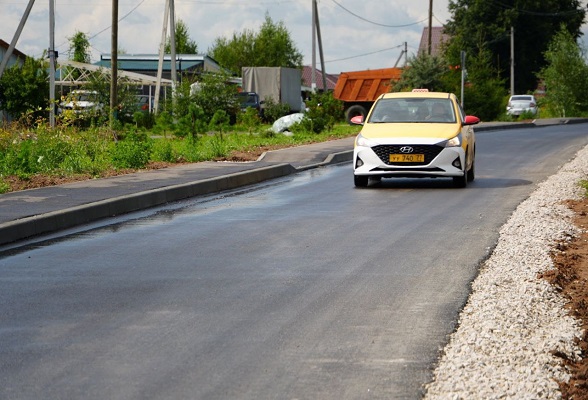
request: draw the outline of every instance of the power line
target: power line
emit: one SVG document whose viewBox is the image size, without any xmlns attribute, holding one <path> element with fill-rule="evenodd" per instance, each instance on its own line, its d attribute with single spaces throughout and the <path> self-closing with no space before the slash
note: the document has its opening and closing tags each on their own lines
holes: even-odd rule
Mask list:
<svg viewBox="0 0 588 400">
<path fill-rule="evenodd" d="M 333 60 L 325 61 L 325 63 L 329 63 L 341 61 L 362 57 L 379 53 L 404 47 L 404 44 L 397 46 L 380 50 L 374 51 L 375 52 L 366 53 L 354 56 L 338 59 Z"/>
<path fill-rule="evenodd" d="M 424 19 L 416 22 L 403 25 L 389 25 L 383 24 L 369 20 L 353 12 L 346 8 L 335 0 L 331 0 L 331 1 L 344 10 L 350 14 L 364 21 L 374 25 L 391 28 L 399 28 L 406 27 L 419 24 L 426 21 L 428 19 L 426 18 Z"/>
<path fill-rule="evenodd" d="M 125 15 L 118 19 L 118 22 L 120 22 L 127 18 L 130 14 L 134 12 L 139 6 L 145 2 L 145 0 L 141 0 L 140 3 L 139 3 L 127 13 Z M 104 32 L 110 29 L 111 29 L 112 25 L 111 25 L 106 28 L 91 36 L 87 39 L 90 40 L 94 38 Z"/>
</svg>

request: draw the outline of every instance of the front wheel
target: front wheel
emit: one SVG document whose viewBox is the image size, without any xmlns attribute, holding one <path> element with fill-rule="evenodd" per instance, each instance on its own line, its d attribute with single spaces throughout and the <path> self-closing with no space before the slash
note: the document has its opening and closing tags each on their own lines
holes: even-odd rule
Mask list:
<svg viewBox="0 0 588 400">
<path fill-rule="evenodd" d="M 468 171 L 467 174 L 467 181 L 470 182 L 474 181 L 475 177 L 475 164 L 473 161 L 471 167 Z"/>
<path fill-rule="evenodd" d="M 369 177 L 367 176 L 362 176 L 354 175 L 354 183 L 356 187 L 367 187 L 368 185 Z"/>
</svg>

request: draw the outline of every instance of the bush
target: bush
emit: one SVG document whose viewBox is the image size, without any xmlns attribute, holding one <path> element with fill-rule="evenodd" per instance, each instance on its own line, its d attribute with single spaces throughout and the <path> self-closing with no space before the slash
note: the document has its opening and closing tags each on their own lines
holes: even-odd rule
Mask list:
<svg viewBox="0 0 588 400">
<path fill-rule="evenodd" d="M 271 124 L 280 118 L 290 113 L 290 106 L 286 104 L 277 103 L 270 97 L 266 98 L 263 109 L 263 116 L 264 120 Z"/>
<path fill-rule="evenodd" d="M 154 142 L 154 144 L 152 152 L 153 160 L 157 161 L 170 162 L 175 162 L 177 157 L 176 156 L 172 145 L 170 141 L 165 139 L 163 140 L 159 140 Z"/>
<path fill-rule="evenodd" d="M 313 94 L 311 99 L 307 103 L 307 110 L 301 122 L 292 127 L 295 133 L 302 131 L 319 134 L 325 130 L 330 131 L 332 130 L 336 122 L 343 119 L 343 104 L 338 100 L 333 98 L 331 93 Z"/>
<path fill-rule="evenodd" d="M 112 152 L 112 163 L 117 168 L 142 168 L 146 166 L 150 159 L 152 144 L 150 140 L 145 135 L 139 135 L 135 133 L 131 133 L 123 140 L 116 142 Z"/>
<path fill-rule="evenodd" d="M 187 109 L 184 115 L 179 118 L 174 131 L 175 136 L 184 137 L 188 136 L 194 143 L 196 141 L 199 134 L 204 134 L 207 130 L 207 118 L 203 109 L 199 106 L 195 104 L 190 104 Z"/>
<path fill-rule="evenodd" d="M 230 118 L 228 114 L 223 110 L 217 110 L 214 114 L 209 124 L 209 129 L 213 131 L 217 131 L 222 133 L 228 130 L 230 123 Z"/>
<path fill-rule="evenodd" d="M 237 118 L 237 123 L 245 128 L 250 135 L 255 129 L 259 128 L 262 122 L 256 109 L 249 107 L 245 111 L 240 113 Z"/>
</svg>

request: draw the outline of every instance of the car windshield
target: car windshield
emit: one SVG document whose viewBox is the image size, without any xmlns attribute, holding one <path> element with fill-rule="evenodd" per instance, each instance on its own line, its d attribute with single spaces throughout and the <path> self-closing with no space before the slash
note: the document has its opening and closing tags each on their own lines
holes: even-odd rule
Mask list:
<svg viewBox="0 0 588 400">
<path fill-rule="evenodd" d="M 368 123 L 411 123 L 415 122 L 430 123 L 456 123 L 455 113 L 450 99 L 428 98 L 384 98 L 377 101 L 370 115 Z"/>
<path fill-rule="evenodd" d="M 257 98 L 255 94 L 251 93 L 239 93 L 238 95 L 239 101 L 240 101 L 242 105 L 255 105 L 257 102 Z"/>
<path fill-rule="evenodd" d="M 513 101 L 532 101 L 532 97 L 530 96 L 514 96 L 510 99 Z"/>
<path fill-rule="evenodd" d="M 96 100 L 96 94 L 92 93 L 77 93 L 74 98 L 74 100 L 78 101 L 82 101 L 95 102 Z"/>
</svg>

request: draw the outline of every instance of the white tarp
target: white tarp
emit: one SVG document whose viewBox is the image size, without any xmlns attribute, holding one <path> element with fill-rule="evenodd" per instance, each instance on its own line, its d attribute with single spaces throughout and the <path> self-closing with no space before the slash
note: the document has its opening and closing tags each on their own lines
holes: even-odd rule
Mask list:
<svg viewBox="0 0 588 400">
<path fill-rule="evenodd" d="M 248 92 L 254 92 L 258 93 L 260 100 L 265 101 L 271 97 L 275 103 L 289 104 L 291 112 L 297 112 L 301 111 L 302 100 L 301 95 L 302 88 L 301 81 L 301 73 L 300 69 L 279 67 L 242 67 L 242 79 L 243 91 Z"/>
<path fill-rule="evenodd" d="M 279 133 L 287 131 L 294 124 L 299 122 L 303 119 L 304 115 L 303 113 L 295 113 L 282 117 L 275 121 L 271 128 L 275 133 Z"/>
</svg>

